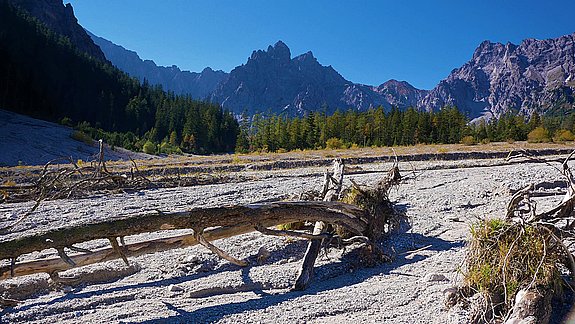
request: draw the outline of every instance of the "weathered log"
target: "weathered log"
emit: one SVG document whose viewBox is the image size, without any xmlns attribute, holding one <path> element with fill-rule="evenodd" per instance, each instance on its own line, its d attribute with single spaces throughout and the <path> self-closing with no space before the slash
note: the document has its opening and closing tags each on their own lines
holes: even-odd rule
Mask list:
<svg viewBox="0 0 575 324">
<path fill-rule="evenodd" d="M 312 239 L 309 243 L 297 278 L 293 288 L 295 290 L 305 290 L 308 286 L 313 276 L 313 270 L 315 262 L 319 254 L 321 247 L 322 239 Z M 344 171 L 344 165 L 341 159 L 335 159 L 333 166 L 333 176 L 326 173 L 324 185 L 324 193 L 323 202 L 330 202 L 337 199 L 342 188 Z M 320 235 L 326 232 L 326 223 L 322 221 L 317 221 L 314 226 L 313 235 Z M 330 183 L 334 185 L 330 188 Z"/>
<path fill-rule="evenodd" d="M 110 220 L 100 223 L 52 230 L 46 233 L 17 239 L 0 243 L 0 259 L 11 259 L 23 254 L 53 248 L 71 247 L 75 244 L 92 240 L 113 237 L 120 237 L 167 229 L 184 229 L 189 228 L 195 231 L 208 227 L 218 227 L 202 232 L 203 237 L 208 241 L 239 235 L 256 230 L 256 228 L 268 227 L 286 223 L 306 220 L 319 221 L 343 226 L 355 233 L 362 234 L 368 226 L 362 220 L 364 211 L 356 206 L 335 202 L 304 202 L 280 202 L 252 205 L 195 209 L 185 212 L 143 214 L 123 219 Z M 178 237 L 151 241 L 122 246 L 123 253 L 127 257 L 198 244 L 193 234 Z M 42 272 L 47 273 L 69 269 L 73 266 L 60 258 L 18 263 L 0 269 L 0 279 L 9 278 L 11 272 L 16 276 Z M 114 248 L 108 248 L 84 254 L 69 256 L 69 259 L 77 266 L 81 266 L 116 259 L 121 257 Z"/>
</svg>

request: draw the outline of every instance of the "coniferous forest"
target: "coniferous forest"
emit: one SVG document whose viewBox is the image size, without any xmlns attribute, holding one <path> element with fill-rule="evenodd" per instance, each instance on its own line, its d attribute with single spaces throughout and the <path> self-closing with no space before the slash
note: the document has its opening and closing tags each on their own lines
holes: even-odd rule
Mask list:
<svg viewBox="0 0 575 324">
<path fill-rule="evenodd" d="M 109 144 L 154 154 L 185 152 L 203 154 L 223 152 L 271 152 L 310 149 L 426 144 L 471 143 L 526 140 L 535 141 L 564 141 L 573 139 L 574 115 L 540 117 L 537 113 L 525 118 L 512 112 L 488 122 L 470 123 L 467 117 L 455 107 L 447 107 L 435 112 L 418 111 L 414 109 L 386 111 L 380 107 L 363 112 L 353 111 L 337 111 L 331 115 L 321 112 L 310 112 L 302 117 L 294 117 L 257 114 L 253 116 L 244 115 L 237 119 L 232 113 L 224 110 L 219 106 L 163 91 L 161 87 L 139 82 L 113 66 L 108 62 L 101 62 L 76 49 L 67 38 L 54 33 L 33 17 L 0 1 L 0 69 L 0 107 L 42 119 L 56 121 L 76 128 L 75 138 L 83 140 L 102 139 Z"/>
<path fill-rule="evenodd" d="M 386 112 L 380 107 L 363 112 L 352 111 L 342 112 L 337 111 L 329 116 L 324 113 L 311 113 L 301 118 L 290 118 L 275 116 L 265 118 L 260 115 L 255 115 L 250 122 L 241 122 L 236 151 L 243 153 L 257 151 L 287 151 L 297 149 L 341 148 L 352 147 L 387 146 L 425 144 L 449 144 L 458 143 L 471 144 L 506 141 L 521 141 L 528 140 L 533 142 L 560 141 L 574 140 L 573 132 L 575 115 L 541 117 L 536 112 L 527 118 L 510 112 L 497 119 L 492 119 L 488 122 L 470 123 L 464 114 L 454 107 L 446 107 L 436 112 L 418 111 L 412 108 L 403 111 L 396 109 Z"/>
<path fill-rule="evenodd" d="M 0 0 L 0 100 L 0 107 L 42 119 L 61 122 L 78 127 L 80 131 L 97 138 L 103 138 L 108 144 L 139 150 L 146 148 L 151 153 L 183 150 L 198 153 L 227 152 L 234 150 L 239 126 L 233 115 L 217 106 L 168 93 L 156 86 L 151 86 L 145 82 L 141 84 L 108 63 L 94 59 L 76 49 L 67 38 L 54 33 L 34 18 Z"/>
</svg>

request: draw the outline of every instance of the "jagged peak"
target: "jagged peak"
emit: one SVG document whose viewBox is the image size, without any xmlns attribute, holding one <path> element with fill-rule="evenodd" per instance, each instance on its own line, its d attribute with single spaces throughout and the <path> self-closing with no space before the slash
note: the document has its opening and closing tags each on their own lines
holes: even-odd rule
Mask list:
<svg viewBox="0 0 575 324">
<path fill-rule="evenodd" d="M 313 51 L 309 51 L 296 57 L 293 59 L 302 62 L 310 61 L 311 62 L 316 62 L 317 60 L 314 56 L 312 52 Z"/>
<path fill-rule="evenodd" d="M 288 62 L 291 58 L 291 54 L 290 50 L 287 45 L 280 40 L 273 45 L 269 45 L 266 51 L 262 50 L 254 50 L 250 56 L 250 60 L 255 60 L 269 58 L 274 59 L 280 61 Z"/>
<path fill-rule="evenodd" d="M 495 42 L 495 43 L 488 40 L 485 40 L 478 46 L 474 52 L 472 59 L 474 60 L 480 57 L 486 53 L 490 53 L 496 51 L 500 51 L 503 49 L 508 48 L 513 46 L 517 46 L 513 44 L 508 42 L 507 46 L 501 43 L 497 42 Z"/>
<path fill-rule="evenodd" d="M 274 46 L 269 46 L 267 52 L 271 57 L 276 59 L 283 60 L 290 60 L 291 58 L 291 53 L 289 48 L 285 43 L 280 40 L 276 42 Z"/>
<path fill-rule="evenodd" d="M 421 90 L 416 88 L 408 82 L 406 81 L 402 81 L 394 79 L 391 79 L 387 81 L 375 88 L 380 89 L 384 89 L 395 88 L 393 89 L 402 88 L 412 90 Z"/>
</svg>

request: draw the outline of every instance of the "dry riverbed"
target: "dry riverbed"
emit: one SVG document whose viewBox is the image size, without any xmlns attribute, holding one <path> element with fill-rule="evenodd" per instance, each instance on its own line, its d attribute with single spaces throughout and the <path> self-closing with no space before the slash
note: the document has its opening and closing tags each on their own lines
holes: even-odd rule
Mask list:
<svg viewBox="0 0 575 324">
<path fill-rule="evenodd" d="M 460 272 L 470 225 L 481 217 L 502 217 L 512 193 L 530 183 L 545 183 L 543 190 L 558 192 L 557 196 L 539 204 L 538 208 L 545 209 L 561 199 L 560 172 L 542 163 L 506 164 L 502 159 L 400 163 L 402 174 L 408 179 L 391 193 L 391 199 L 408 215 L 411 225 L 380 244 L 395 256 L 393 261 L 369 268 L 358 267 L 354 248 L 343 250 L 333 249 L 317 260 L 315 280 L 305 292 L 290 292 L 307 242 L 252 233 L 213 242 L 236 257 L 250 261 L 250 266 L 242 268 L 221 260 L 202 247 L 193 247 L 131 258 L 132 266 L 127 268 L 120 260 L 73 269 L 61 275 L 84 277 L 88 281 L 77 286 L 52 288 L 46 275 L 36 275 L 0 281 L 0 294 L 23 301 L 16 307 L 2 310 L 0 322 L 68 322 L 219 322 L 223 323 L 292 322 L 333 323 L 466 323 L 465 311 L 445 309 L 442 291 L 462 281 Z M 81 199 L 64 199 L 43 202 L 35 213 L 11 232 L 0 237 L 2 241 L 27 234 L 124 215 L 156 210 L 175 211 L 190 208 L 280 200 L 321 186 L 323 167 L 309 167 L 295 169 L 243 171 L 243 180 L 232 183 L 144 190 L 110 195 L 96 195 Z M 352 179 L 361 184 L 375 183 L 391 166 L 390 161 L 355 165 L 355 174 L 344 177 L 346 185 Z M 0 226 L 14 220 L 34 203 L 0 204 Z M 127 237 L 127 243 L 187 232 L 173 231 Z M 271 254 L 261 265 L 256 262 L 257 253 L 263 247 Z M 21 258 L 26 259 L 53 257 L 54 252 L 44 251 Z M 94 248 L 106 246 L 106 241 L 87 242 L 83 247 Z"/>
</svg>

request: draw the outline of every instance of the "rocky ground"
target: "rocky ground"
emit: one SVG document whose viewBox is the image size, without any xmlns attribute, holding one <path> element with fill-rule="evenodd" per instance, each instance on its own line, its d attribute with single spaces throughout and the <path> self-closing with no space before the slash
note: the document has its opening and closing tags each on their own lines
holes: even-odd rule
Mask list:
<svg viewBox="0 0 575 324">
<path fill-rule="evenodd" d="M 0 281 L 0 295 L 23 300 L 17 307 L 2 310 L 0 322 L 61 322 L 66 323 L 89 322 L 123 323 L 138 322 L 215 322 L 225 323 L 294 322 L 329 323 L 337 322 L 370 323 L 467 323 L 465 312 L 459 309 L 447 310 L 443 303 L 443 291 L 461 282 L 461 271 L 470 224 L 482 217 L 501 217 L 513 192 L 529 183 L 544 183 L 540 190 L 558 192 L 558 196 L 539 202 L 538 208 L 544 209 L 559 201 L 562 184 L 557 170 L 544 163 L 506 164 L 502 161 L 485 160 L 425 161 L 399 164 L 406 181 L 390 194 L 398 208 L 405 211 L 412 225 L 381 243 L 396 256 L 393 261 L 370 268 L 358 267 L 356 249 L 333 250 L 318 259 L 315 280 L 305 292 L 290 292 L 307 243 L 293 239 L 273 237 L 252 233 L 213 242 L 234 256 L 249 260 L 252 265 L 242 268 L 221 260 L 201 246 L 180 249 L 132 258 L 132 267 L 127 267 L 119 260 L 72 270 L 61 274 L 83 278 L 85 283 L 72 287 L 50 288 L 48 275 L 35 275 Z M 172 211 L 190 208 L 286 199 L 289 195 L 320 187 L 324 168 L 310 167 L 294 170 L 259 171 L 237 183 L 145 190 L 108 196 L 98 195 L 83 199 L 47 201 L 12 233 L 0 236 L 2 241 L 52 228 L 84 223 L 110 217 L 153 210 Z M 372 163 L 355 166 L 366 172 L 344 177 L 347 185 L 351 179 L 364 184 L 374 183 L 391 167 L 391 163 Z M 0 226 L 14 220 L 33 203 L 0 204 Z M 181 233 L 186 231 L 174 231 L 128 237 L 128 242 Z M 256 256 L 262 247 L 270 251 L 270 257 L 260 265 L 256 261 Z M 53 251 L 42 251 L 21 259 L 54 257 Z M 93 241 L 83 246 L 92 248 L 107 246 L 107 241 Z"/>
</svg>

